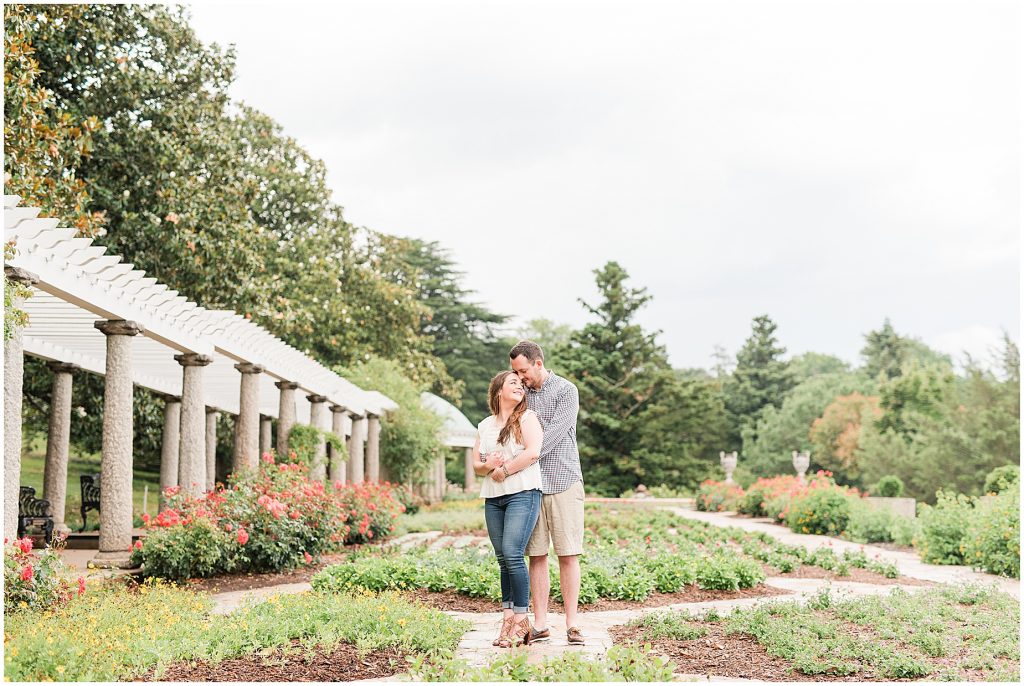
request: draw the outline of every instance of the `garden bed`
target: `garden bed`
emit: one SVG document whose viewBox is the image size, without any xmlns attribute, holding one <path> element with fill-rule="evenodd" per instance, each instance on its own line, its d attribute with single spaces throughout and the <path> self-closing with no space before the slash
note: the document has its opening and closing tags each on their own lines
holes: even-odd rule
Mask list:
<svg viewBox="0 0 1024 686">
<path fill-rule="evenodd" d="M 887 577 L 879 573 L 851 566 L 847 575 L 841 576 L 834 572 L 810 565 L 803 565 L 790 572 L 782 573 L 768 565 L 764 565 L 765 571 L 771 577 L 802 579 L 822 579 L 832 581 L 853 582 L 880 585 L 925 586 L 935 586 L 934 582 L 903 576 L 892 578 Z"/>
<path fill-rule="evenodd" d="M 266 654 L 256 653 L 211 663 L 203 661 L 174 663 L 163 670 L 158 679 L 152 671 L 142 677 L 142 681 L 265 682 L 330 682 L 385 678 L 408 670 L 407 651 L 391 648 L 369 651 L 362 655 L 356 646 L 348 643 L 339 643 L 329 649 L 319 646 L 308 652 L 294 639 L 290 649 L 273 651 Z"/>
<path fill-rule="evenodd" d="M 791 594 L 793 592 L 764 584 L 760 584 L 755 587 L 733 591 L 701 589 L 695 586 L 687 586 L 683 590 L 673 593 L 655 593 L 643 600 L 636 601 L 601 598 L 595 602 L 579 606 L 578 611 L 582 613 L 632 609 L 662 607 L 682 603 L 694 603 L 757 597 L 771 597 Z M 451 591 L 432 592 L 425 589 L 402 591 L 402 595 L 410 600 L 419 602 L 429 607 L 446 611 L 477 613 L 500 612 L 498 602 L 484 598 L 467 596 Z M 564 613 L 564 605 L 559 601 L 551 597 L 548 608 L 550 613 Z M 530 611 L 534 608 L 531 602 Z"/>
<path fill-rule="evenodd" d="M 896 590 L 888 594 L 843 599 L 824 592 L 804 604 L 782 601 L 734 611 L 723 618 L 712 612 L 704 617 L 669 611 L 651 612 L 623 626 L 613 627 L 610 632 L 617 645 L 651 645 L 653 651 L 674 661 L 677 673 L 771 681 L 902 681 L 923 679 L 945 681 L 1019 681 L 1019 604 L 1014 598 L 987 587 L 943 586 L 912 593 Z"/>
</svg>

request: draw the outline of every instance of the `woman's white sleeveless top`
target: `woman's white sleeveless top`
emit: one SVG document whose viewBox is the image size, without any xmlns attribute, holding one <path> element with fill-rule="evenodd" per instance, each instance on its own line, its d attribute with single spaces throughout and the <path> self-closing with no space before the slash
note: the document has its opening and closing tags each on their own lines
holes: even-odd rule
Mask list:
<svg viewBox="0 0 1024 686">
<path fill-rule="evenodd" d="M 480 495 L 483 498 L 491 498 L 532 489 L 541 490 L 542 485 L 539 461 L 518 472 L 513 474 L 500 483 L 495 481 L 488 476 L 482 477 L 483 482 Z M 478 426 L 478 434 L 480 441 L 480 454 L 485 457 L 489 452 L 500 451 L 504 453 L 506 461 L 513 459 L 525 449 L 523 445 L 516 443 L 513 435 L 506 444 L 499 444 L 498 439 L 500 432 L 496 418 L 492 415 L 483 420 Z M 523 417 L 533 414 L 532 410 L 527 410 Z"/>
</svg>

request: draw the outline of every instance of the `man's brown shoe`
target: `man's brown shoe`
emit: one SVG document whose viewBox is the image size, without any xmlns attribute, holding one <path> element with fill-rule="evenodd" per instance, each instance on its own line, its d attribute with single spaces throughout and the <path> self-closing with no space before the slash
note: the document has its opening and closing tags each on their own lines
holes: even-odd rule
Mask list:
<svg viewBox="0 0 1024 686">
<path fill-rule="evenodd" d="M 567 640 L 570 645 L 584 645 L 585 641 L 581 631 L 579 628 L 574 626 L 567 629 Z"/>
<path fill-rule="evenodd" d="M 550 640 L 550 629 L 546 628 L 538 631 L 536 628 L 531 628 L 529 643 L 535 643 Z"/>
</svg>

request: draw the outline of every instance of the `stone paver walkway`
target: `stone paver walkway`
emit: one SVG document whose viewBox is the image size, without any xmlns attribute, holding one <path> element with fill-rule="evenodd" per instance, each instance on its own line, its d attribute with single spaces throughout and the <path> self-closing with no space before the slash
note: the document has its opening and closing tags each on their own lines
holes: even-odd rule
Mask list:
<svg viewBox="0 0 1024 686">
<path fill-rule="evenodd" d="M 735 517 L 733 513 L 703 512 L 691 509 L 674 507 L 669 509 L 674 513 L 689 519 L 701 521 L 720 527 L 737 527 L 746 531 L 766 533 L 788 545 L 799 546 L 812 550 L 830 545 L 837 554 L 850 550 L 854 551 L 862 549 L 869 558 L 877 558 L 896 564 L 901 575 L 946 584 L 969 583 L 996 584 L 1001 591 L 1020 599 L 1020 584 L 1018 580 L 975 571 L 966 566 L 925 564 L 915 552 L 892 550 L 876 546 L 860 544 L 825 536 L 794 533 L 766 518 Z"/>
</svg>

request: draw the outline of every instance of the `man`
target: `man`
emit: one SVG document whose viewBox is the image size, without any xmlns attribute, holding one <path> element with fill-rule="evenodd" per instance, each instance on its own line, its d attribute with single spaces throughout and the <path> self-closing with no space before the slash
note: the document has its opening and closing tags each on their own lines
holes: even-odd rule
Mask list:
<svg viewBox="0 0 1024 686">
<path fill-rule="evenodd" d="M 527 390 L 528 407 L 537 414 L 544 432 L 540 456 L 543 494 L 539 519 L 525 551 L 530 559 L 530 579 L 535 618 L 535 625 L 530 636 L 531 643 L 550 639 L 547 616 L 550 581 L 548 574 L 548 550 L 552 545 L 559 562 L 559 574 L 569 644 L 582 645 L 585 639 L 576 623 L 581 576 L 579 558 L 582 553 L 584 496 L 582 473 L 576 439 L 576 425 L 579 408 L 579 394 L 575 385 L 545 368 L 542 348 L 532 341 L 520 341 L 510 352 L 510 364 Z"/>
</svg>

